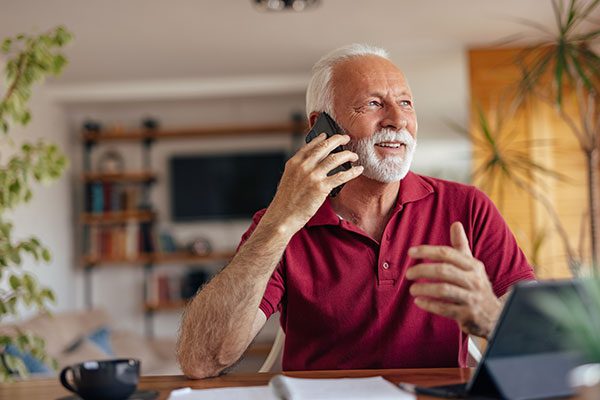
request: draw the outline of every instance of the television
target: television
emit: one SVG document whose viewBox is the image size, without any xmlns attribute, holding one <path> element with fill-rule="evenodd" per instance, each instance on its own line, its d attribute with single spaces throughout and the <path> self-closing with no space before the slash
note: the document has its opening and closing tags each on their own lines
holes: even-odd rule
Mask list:
<svg viewBox="0 0 600 400">
<path fill-rule="evenodd" d="M 222 219 L 238 219 L 251 218 L 255 212 L 268 206 L 275 193 L 287 159 L 286 153 L 282 151 L 272 152 L 202 155 L 171 156 L 169 163 L 171 206 L 171 219 L 176 222 Z"/>
</svg>

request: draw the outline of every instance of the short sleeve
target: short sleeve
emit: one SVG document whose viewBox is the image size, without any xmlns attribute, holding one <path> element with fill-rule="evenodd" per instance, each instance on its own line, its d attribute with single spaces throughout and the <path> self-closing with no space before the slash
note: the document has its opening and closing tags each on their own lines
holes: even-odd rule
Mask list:
<svg viewBox="0 0 600 400">
<path fill-rule="evenodd" d="M 497 297 L 503 296 L 514 283 L 523 280 L 531 280 L 536 279 L 533 270 L 519 246 L 514 236 L 498 210 L 491 200 L 481 191 L 474 188 L 472 193 L 470 227 L 469 227 L 471 247 L 474 257 L 483 262 L 488 276 L 492 284 L 494 292 Z"/>
<path fill-rule="evenodd" d="M 261 301 L 259 307 L 268 319 L 271 315 L 281 309 L 281 302 L 285 293 L 283 259 L 283 257 L 278 263 L 276 268 L 268 282 L 265 292 Z M 266 211 L 265 209 L 259 211 L 253 216 L 252 223 L 243 235 L 237 248 L 238 251 L 241 247 L 252 234 Z"/>
</svg>

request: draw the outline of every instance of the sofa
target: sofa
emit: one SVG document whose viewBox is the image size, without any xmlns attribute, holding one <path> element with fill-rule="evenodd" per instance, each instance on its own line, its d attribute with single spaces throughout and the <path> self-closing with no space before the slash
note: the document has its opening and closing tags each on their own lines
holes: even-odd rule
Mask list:
<svg viewBox="0 0 600 400">
<path fill-rule="evenodd" d="M 45 339 L 47 353 L 58 361 L 59 371 L 65 366 L 89 360 L 95 360 L 115 358 L 135 358 L 141 360 L 141 374 L 146 375 L 162 375 L 179 374 L 180 370 L 177 364 L 175 354 L 175 339 L 149 339 L 137 333 L 113 329 L 109 316 L 103 309 L 57 313 L 50 315 L 40 315 L 24 321 L 12 324 L 0 325 L 0 334 L 14 335 L 17 329 L 30 332 Z M 35 365 L 25 362 L 33 376 L 39 375 L 44 376 L 52 375 L 58 373 L 44 366 Z M 19 354 L 25 358 L 32 358 L 27 355 Z M 11 349 L 2 349 L 6 351 Z"/>
</svg>

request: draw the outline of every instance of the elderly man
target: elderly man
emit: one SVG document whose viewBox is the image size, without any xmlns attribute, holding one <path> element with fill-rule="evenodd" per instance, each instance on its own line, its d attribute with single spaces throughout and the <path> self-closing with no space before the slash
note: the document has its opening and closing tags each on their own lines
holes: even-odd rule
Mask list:
<svg viewBox="0 0 600 400">
<path fill-rule="evenodd" d="M 327 139 L 324 133 L 298 151 L 287 163 L 277 193 L 268 208 L 257 213 L 233 261 L 196 295 L 184 314 L 177 351 L 183 373 L 195 379 L 217 375 L 237 361 L 271 314 L 279 310 L 286 337 L 283 360 L 283 370 L 431 367 L 466 366 L 468 333 L 483 337 L 490 335 L 501 309 L 503 296 L 515 281 L 534 278 L 532 270 L 497 210 L 486 196 L 473 187 L 409 173 L 416 142 L 417 122 L 412 93 L 402 72 L 390 61 L 385 50 L 363 45 L 350 45 L 328 54 L 315 65 L 307 93 L 307 111 L 311 127 L 322 110 L 328 112 L 345 132 Z M 328 177 L 328 172 L 347 161 L 354 167 Z M 346 184 L 337 197 L 328 197 L 331 190 L 342 183 Z M 332 150 L 342 144 L 347 150 L 331 154 Z"/>
</svg>

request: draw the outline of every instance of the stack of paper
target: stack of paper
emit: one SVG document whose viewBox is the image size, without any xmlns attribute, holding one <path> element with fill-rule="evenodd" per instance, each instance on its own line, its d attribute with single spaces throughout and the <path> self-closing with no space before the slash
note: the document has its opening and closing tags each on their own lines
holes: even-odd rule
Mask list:
<svg viewBox="0 0 600 400">
<path fill-rule="evenodd" d="M 278 375 L 271 379 L 269 386 L 224 388 L 213 389 L 193 390 L 188 388 L 176 390 L 171 393 L 169 400 L 211 400 L 234 399 L 265 400 L 349 400 L 358 399 L 391 400 L 410 400 L 416 398 L 413 394 L 409 394 L 381 377 L 360 378 L 324 379 L 310 379 L 294 378 Z"/>
</svg>

